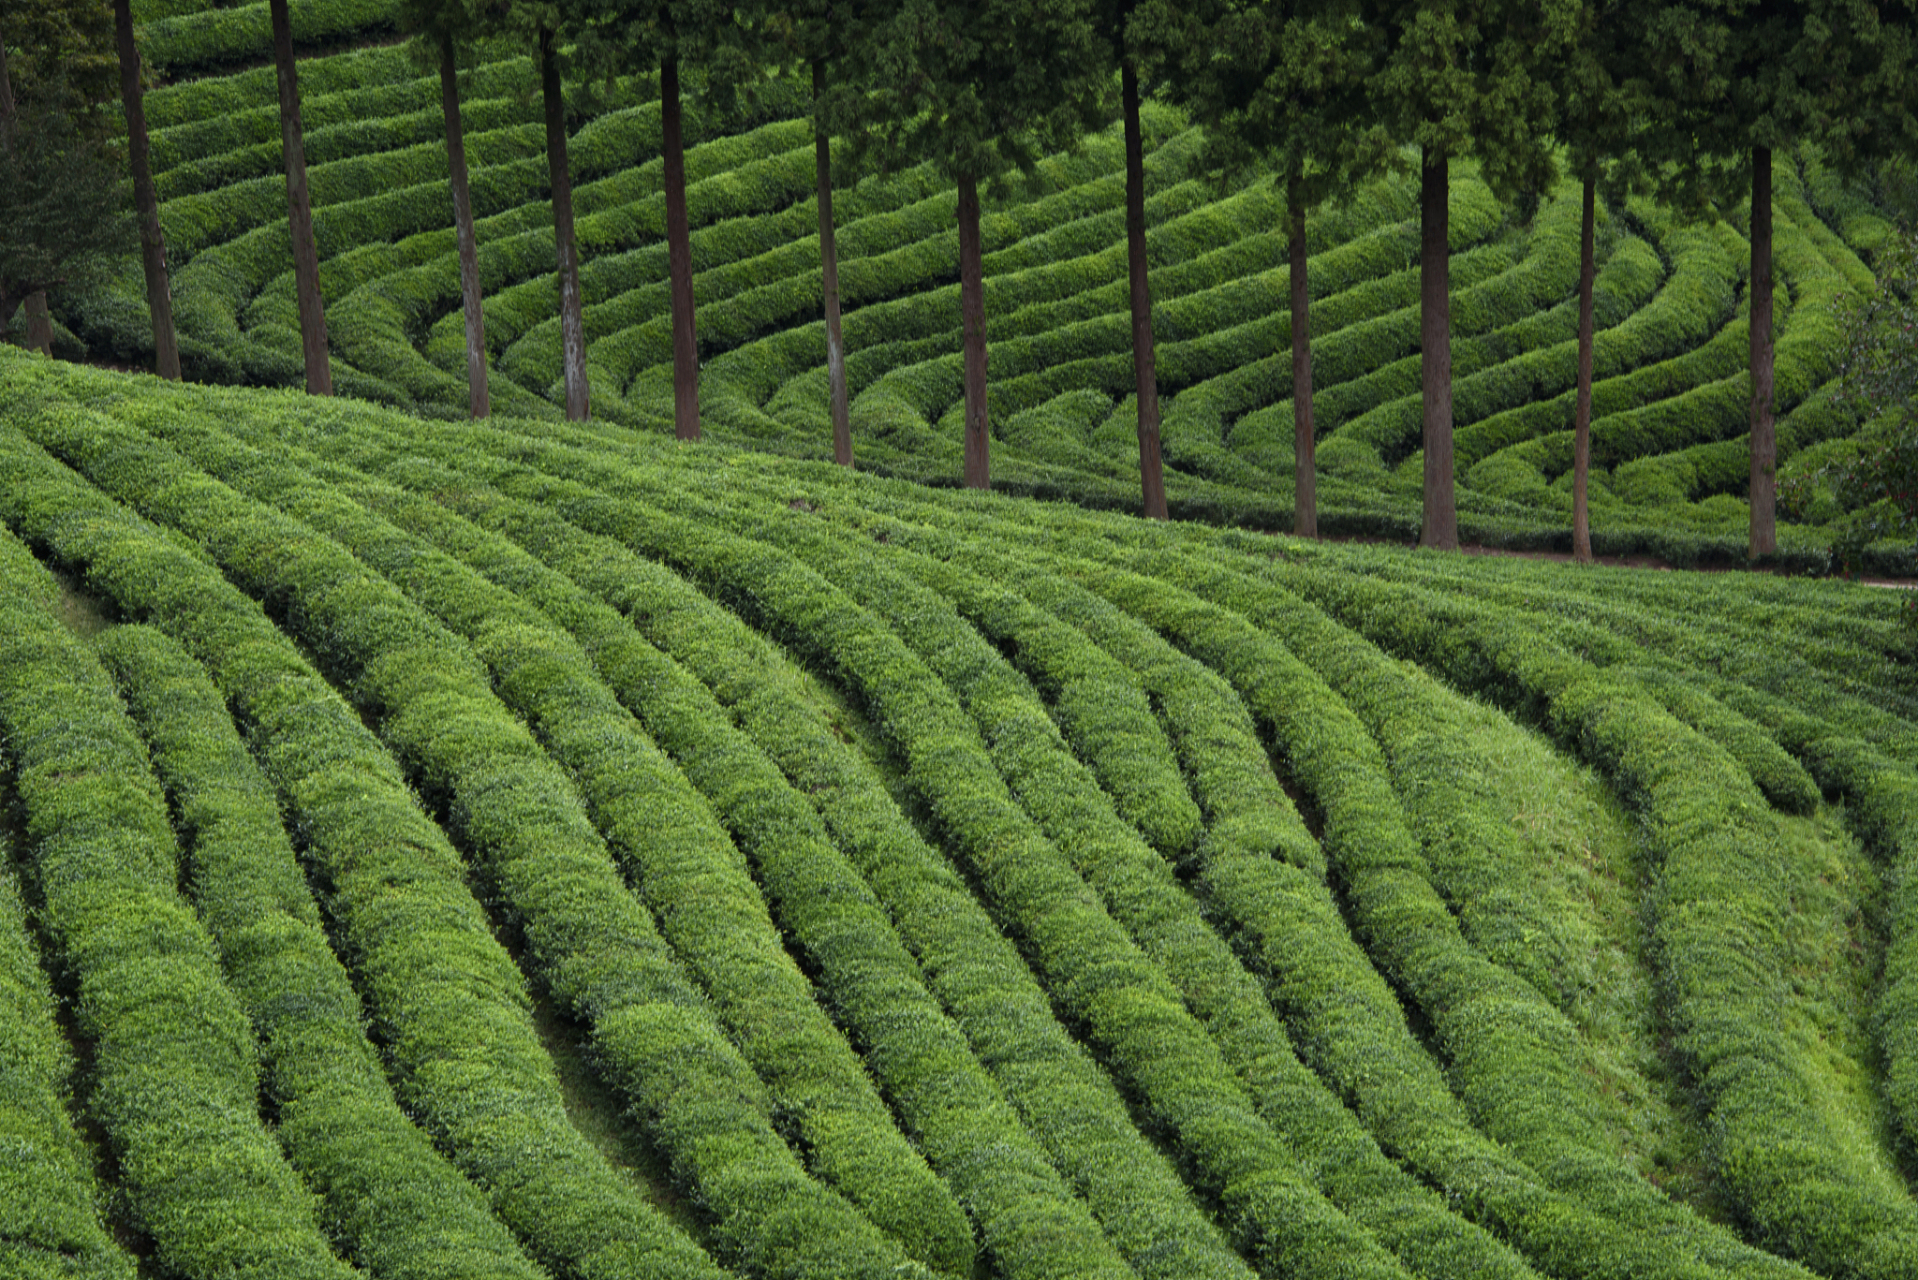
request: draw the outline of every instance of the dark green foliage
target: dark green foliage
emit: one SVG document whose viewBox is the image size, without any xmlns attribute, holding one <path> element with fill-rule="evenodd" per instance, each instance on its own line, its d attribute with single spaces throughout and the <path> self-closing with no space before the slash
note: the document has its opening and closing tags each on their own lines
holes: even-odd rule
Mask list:
<svg viewBox="0 0 1918 1280">
<path fill-rule="evenodd" d="M 53 995 L 29 926 L 8 841 L 0 834 L 0 1084 L 0 1133 L 5 1133 L 11 1157 L 0 1177 L 0 1219 L 9 1225 L 0 1246 L 0 1265 L 20 1280 L 121 1279 L 134 1275 L 132 1260 L 111 1242 L 101 1222 L 101 1191 L 87 1166 L 88 1154 L 75 1131 L 68 1092 L 73 1066 L 71 1051 L 55 1021 Z M 22 557 L 10 556 L 2 590 L 51 604 L 51 583 L 28 569 Z"/>
<path fill-rule="evenodd" d="M 175 634 L 251 723 L 255 750 L 327 878 L 332 908 L 378 1033 L 404 1074 L 401 1094 L 489 1196 L 498 1216 L 524 1234 L 535 1254 L 575 1276 L 717 1276 L 717 1268 L 629 1189 L 569 1125 L 551 1065 L 530 1024 L 523 981 L 493 934 L 456 853 L 423 813 L 381 745 L 287 639 L 207 565 L 12 435 L 7 459 L 5 522 L 42 539 L 63 561 L 84 568 L 101 596 Z M 39 425 L 85 422 L 67 407 Z M 535 1164 L 520 1158 L 528 1147 L 544 1153 Z M 629 1017 L 626 1043 L 639 1029 Z"/>
<path fill-rule="evenodd" d="M 0 568 L 9 586 L 0 597 L 0 725 L 14 761 L 31 880 L 56 962 L 73 986 L 75 1023 L 94 1050 L 88 1108 L 110 1142 L 130 1217 L 153 1242 L 160 1262 L 179 1274 L 343 1280 L 357 1273 L 336 1259 L 318 1226 L 316 1202 L 291 1169 L 256 1110 L 259 1059 L 251 1025 L 220 974 L 214 942 L 176 893 L 177 855 L 164 801 L 111 683 L 87 649 L 55 616 L 52 578 L 11 535 L 0 537 Z M 80 1237 L 73 1242 L 98 1258 L 105 1243 Z"/>
<path fill-rule="evenodd" d="M 219 694 L 196 663 L 170 639 L 146 627 L 119 626 L 104 634 L 96 646 L 125 696 L 183 832 L 188 891 L 220 950 L 222 966 L 261 1042 L 266 1092 L 274 1101 L 278 1135 L 296 1167 L 323 1200 L 327 1219 L 357 1262 L 375 1274 L 429 1280 L 453 1276 L 535 1280 L 545 1274 L 525 1257 L 476 1189 L 455 1171 L 400 1109 L 362 1025 L 364 1015 L 348 974 L 329 948 L 316 907 L 285 830 L 273 792 L 241 740 Z"/>
</svg>

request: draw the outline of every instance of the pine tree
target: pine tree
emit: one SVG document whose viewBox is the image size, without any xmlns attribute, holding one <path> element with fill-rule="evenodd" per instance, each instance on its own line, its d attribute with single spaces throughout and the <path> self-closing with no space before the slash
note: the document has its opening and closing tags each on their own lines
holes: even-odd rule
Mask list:
<svg viewBox="0 0 1918 1280">
<path fill-rule="evenodd" d="M 1380 51 L 1351 0 L 1304 4 L 1263 3 L 1256 0 L 1213 0 L 1200 4 L 1150 0 L 1134 24 L 1168 68 L 1168 92 L 1208 130 L 1208 166 L 1224 173 L 1270 172 L 1286 196 L 1295 438 L 1295 533 L 1318 536 L 1306 218 L 1312 209 L 1343 194 L 1397 160 L 1393 146 L 1369 105 L 1365 84 Z"/>
<path fill-rule="evenodd" d="M 1644 28 L 1661 91 L 1678 103 L 1679 121 L 1664 159 L 1674 164 L 1665 191 L 1698 207 L 1715 199 L 1746 198 L 1749 203 L 1750 557 L 1757 560 L 1776 552 L 1776 438 L 1773 397 L 1772 187 L 1774 155 L 1814 141 L 1840 171 L 1854 171 L 1894 148 L 1913 146 L 1911 82 L 1918 72 L 1913 56 L 1911 0 L 1873 6 L 1845 0 L 1725 0 L 1721 3 L 1658 5 Z"/>
<path fill-rule="evenodd" d="M 1444 0 L 1434 3 L 1404 2 L 1363 4 L 1359 20 L 1368 37 L 1382 41 L 1381 68 L 1368 87 L 1372 104 L 1396 141 L 1419 147 L 1421 167 L 1421 328 L 1424 470 L 1421 546 L 1456 550 L 1458 543 L 1452 439 L 1449 270 L 1449 164 L 1454 158 L 1476 157 L 1487 182 L 1501 195 L 1545 189 L 1554 176 L 1551 136 L 1554 102 L 1551 74 L 1576 34 L 1577 6 L 1567 0 Z"/>
<path fill-rule="evenodd" d="M 987 368 L 980 186 L 1002 185 L 1009 171 L 1030 171 L 1042 153 L 1068 143 L 1098 120 L 1106 93 L 1108 65 L 1096 29 L 1090 0 L 894 0 L 873 6 L 861 26 L 859 92 L 846 95 L 849 131 L 857 151 L 885 168 L 929 161 L 956 183 L 964 373 L 964 484 L 985 489 L 990 485 Z"/>
<path fill-rule="evenodd" d="M 332 382 L 324 308 L 319 278 L 318 255 L 313 231 L 310 194 L 307 183 L 296 64 L 292 43 L 288 0 L 269 0 L 278 85 L 284 161 L 297 300 L 307 390 L 309 394 L 331 396 Z"/>
</svg>

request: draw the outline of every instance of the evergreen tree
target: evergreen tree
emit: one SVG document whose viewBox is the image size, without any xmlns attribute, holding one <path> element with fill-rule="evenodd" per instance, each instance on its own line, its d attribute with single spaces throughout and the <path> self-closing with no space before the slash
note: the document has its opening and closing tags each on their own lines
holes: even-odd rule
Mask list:
<svg viewBox="0 0 1918 1280">
<path fill-rule="evenodd" d="M 131 246 L 131 225 L 125 214 L 125 195 L 96 105 L 110 89 L 111 55 L 75 40 L 90 39 L 105 45 L 104 34 L 86 24 L 91 10 L 50 2 L 45 8 L 9 9 L 0 17 L 0 330 L 6 329 L 29 299 L 38 298 L 37 315 L 45 316 L 45 291 L 71 283 Z M 51 334 L 29 332 L 29 345 L 46 350 Z M 95 17 L 111 17 L 102 4 Z"/>
<path fill-rule="evenodd" d="M 333 394 L 327 335 L 304 154 L 296 62 L 292 43 L 288 0 L 269 0 L 278 86 L 285 172 L 297 299 L 307 391 L 318 396 Z"/>
<path fill-rule="evenodd" d="M 843 466 L 853 466 L 849 405 L 839 294 L 835 227 L 832 209 L 833 182 L 829 116 L 832 110 L 834 76 L 843 71 L 851 37 L 850 26 L 857 16 L 854 5 L 833 0 L 803 0 L 789 4 L 767 4 L 752 16 L 766 48 L 794 59 L 804 67 L 813 87 L 816 185 L 822 276 L 822 311 L 826 331 L 830 418 L 832 423 L 835 462 Z"/>
<path fill-rule="evenodd" d="M 1309 211 L 1397 161 L 1390 139 L 1369 108 L 1366 85 L 1380 50 L 1353 0 L 1284 4 L 1247 0 L 1210 0 L 1202 5 L 1150 0 L 1134 24 L 1169 67 L 1169 92 L 1208 130 L 1208 164 L 1216 171 L 1239 173 L 1263 169 L 1273 173 L 1286 195 L 1295 435 L 1295 533 L 1317 537 L 1308 259 L 1304 224 Z"/>
<path fill-rule="evenodd" d="M 1097 33 L 1091 0 L 894 0 L 873 6 L 861 27 L 859 91 L 845 94 L 845 119 L 857 150 L 884 168 L 929 161 L 956 183 L 964 362 L 964 484 L 989 488 L 989 432 L 986 391 L 987 356 L 980 220 L 980 185 L 1002 184 L 1009 171 L 1030 171 L 1041 154 L 1070 142 L 1099 119 L 1110 69 Z"/>
<path fill-rule="evenodd" d="M 164 237 L 159 219 L 157 195 L 150 169 L 148 132 L 144 113 L 142 68 L 134 36 L 130 0 L 114 0 L 115 37 L 122 103 L 126 119 L 128 151 L 142 254 L 142 263 L 154 340 L 156 373 L 165 378 L 178 381 L 182 375 L 174 320 Z"/>
<path fill-rule="evenodd" d="M 698 388 L 698 352 L 684 158 L 682 68 L 688 64 L 698 67 L 716 105 L 724 105 L 729 90 L 760 73 L 751 49 L 750 31 L 733 5 L 711 0 L 573 0 L 580 15 L 583 56 L 602 74 L 645 74 L 656 68 L 660 79 L 662 126 L 662 159 L 667 221 L 668 263 L 673 339 L 675 436 L 681 440 L 698 440 L 701 433 Z"/>
<path fill-rule="evenodd" d="M 405 24 L 419 34 L 415 48 L 422 60 L 435 63 L 439 76 L 459 265 L 468 368 L 470 415 L 476 419 L 489 417 L 490 407 L 482 299 L 458 81 L 459 51 L 470 44 L 477 30 L 473 14 L 458 0 L 408 0 L 403 10 Z"/>
<path fill-rule="evenodd" d="M 1918 73 L 1912 54 L 1913 0 L 1876 5 L 1852 0 L 1724 0 L 1657 5 L 1645 25 L 1652 64 L 1663 79 L 1660 88 L 1679 105 L 1680 120 L 1664 158 L 1672 162 L 1665 193 L 1696 208 L 1718 199 L 1749 199 L 1750 530 L 1747 554 L 1756 560 L 1776 551 L 1776 439 L 1773 398 L 1772 188 L 1774 153 L 1814 141 L 1839 170 L 1854 172 L 1892 149 L 1912 146 L 1911 81 Z"/>
<path fill-rule="evenodd" d="M 11 44 L 11 55 L 1 112 L 19 116 L 14 129 L 23 133 L 36 126 L 43 114 L 57 115 L 74 130 L 70 139 L 61 123 L 51 125 L 67 140 L 60 154 L 72 153 L 78 147 L 98 156 L 111 131 L 109 115 L 101 109 L 113 96 L 115 63 L 110 44 L 112 13 L 103 0 L 11 0 L 0 4 L 0 44 Z M 23 295 L 28 321 L 27 347 L 50 355 L 52 332 L 46 289 L 34 289 Z M 43 158 L 56 154 L 43 143 L 35 144 L 36 153 Z"/>
<path fill-rule="evenodd" d="M 1150 71 L 1141 70 L 1164 61 L 1152 38 L 1153 24 L 1170 25 L 1162 0 L 1104 0 L 1095 8 L 1099 31 L 1120 74 L 1122 124 L 1125 144 L 1128 289 L 1131 317 L 1143 514 L 1150 518 L 1164 519 L 1168 516 L 1161 451 L 1161 416 L 1158 398 L 1144 207 L 1143 131 L 1140 112 L 1143 80 L 1150 86 Z"/>
<path fill-rule="evenodd" d="M 1423 514 L 1420 545 L 1451 550 L 1458 546 L 1452 439 L 1449 271 L 1449 164 L 1453 158 L 1476 157 L 1489 184 L 1502 195 L 1545 189 L 1555 175 L 1551 143 L 1554 97 L 1550 76 L 1575 36 L 1578 10 L 1575 0 L 1394 0 L 1362 5 L 1359 20 L 1368 38 L 1382 41 L 1380 70 L 1368 85 L 1372 105 L 1398 142 L 1419 147 L 1421 167 L 1421 335 L 1423 406 Z"/>
<path fill-rule="evenodd" d="M 1558 78 L 1560 93 L 1558 135 L 1568 148 L 1570 168 L 1582 183 L 1582 206 L 1577 369 L 1574 420 L 1573 542 L 1575 561 L 1592 562 L 1588 501 L 1594 336 L 1593 303 L 1596 208 L 1600 185 L 1614 202 L 1648 183 L 1642 150 L 1658 127 L 1671 127 L 1670 111 L 1654 95 L 1644 73 L 1648 53 L 1643 44 L 1644 6 L 1631 0 L 1588 0 L 1581 12 L 1576 40 L 1566 52 L 1566 63 Z"/>
</svg>

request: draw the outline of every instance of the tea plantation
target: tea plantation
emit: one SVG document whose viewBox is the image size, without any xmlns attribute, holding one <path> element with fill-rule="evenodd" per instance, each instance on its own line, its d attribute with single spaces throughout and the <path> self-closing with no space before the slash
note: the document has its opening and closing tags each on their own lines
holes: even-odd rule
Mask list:
<svg viewBox="0 0 1918 1280">
<path fill-rule="evenodd" d="M 1285 247 L 1270 184 L 1214 182 L 1179 116 L 1148 109 L 1150 212 L 1169 494 L 1177 521 L 1139 521 L 1118 138 L 1100 134 L 986 215 L 995 487 L 959 491 L 959 329 L 951 190 L 920 170 L 842 187 L 839 235 L 858 473 L 831 465 L 810 127 L 801 90 L 774 84 L 741 118 L 689 117 L 706 440 L 674 443 L 657 101 L 624 84 L 581 98 L 573 135 L 594 417 L 563 422 L 545 161 L 528 60 L 482 57 L 466 89 L 496 417 L 471 422 L 437 86 L 394 40 L 391 0 L 339 0 L 299 12 L 308 154 L 339 398 L 303 395 L 265 6 L 143 0 L 142 52 L 176 82 L 147 96 L 188 383 L 0 350 L 0 1276 L 37 1280 L 1277 1280 L 1907 1280 L 1918 1273 L 1918 660 L 1899 594 L 1831 579 L 1570 566 L 1285 537 L 1292 481 Z M 1592 524 L 1597 548 L 1693 561 L 1743 557 L 1746 391 L 1741 232 L 1634 201 L 1603 215 Z M 1460 523 L 1468 539 L 1547 549 L 1568 542 L 1579 197 L 1569 186 L 1518 212 L 1457 165 L 1451 216 Z M 1419 521 L 1417 187 L 1383 179 L 1312 222 L 1324 528 L 1405 541 Z M 1865 291 L 1887 221 L 1805 152 L 1778 166 L 1778 400 L 1782 473 L 1809 472 L 1867 439 L 1833 398 L 1839 294 Z M 138 364 L 150 345 L 139 273 L 57 306 L 60 354 Z M 1779 532 L 1785 564 L 1822 567 L 1838 508 L 1824 491 Z"/>
<path fill-rule="evenodd" d="M 1744 560 L 1748 471 L 1744 210 L 1694 223 L 1640 199 L 1599 211 L 1592 524 L 1598 552 L 1646 552 L 1679 563 Z M 300 86 L 335 381 L 343 393 L 433 415 L 466 416 L 464 334 L 437 78 L 393 35 L 394 0 L 297 6 L 295 35 L 318 49 L 356 37 L 387 42 L 301 61 Z M 1293 457 L 1284 201 L 1269 179 L 1223 186 L 1202 171 L 1199 130 L 1148 102 L 1146 175 L 1167 486 L 1174 515 L 1290 529 Z M 1117 126 L 1040 165 L 1035 187 L 988 205 L 983 227 L 996 486 L 1109 508 L 1137 509 L 1137 449 L 1125 264 L 1123 150 Z M 264 5 L 223 8 L 149 0 L 141 33 L 142 57 L 177 82 L 147 94 L 152 153 L 187 377 L 229 383 L 300 386 L 302 368 L 274 83 Z M 718 439 L 805 457 L 831 456 L 808 85 L 769 81 L 748 111 L 717 117 L 689 96 L 687 178 L 706 432 Z M 1461 161 L 1450 194 L 1455 449 L 1465 540 L 1569 550 L 1580 209 L 1576 182 L 1542 194 L 1534 211 L 1500 203 Z M 1319 480 L 1325 532 L 1409 539 L 1418 531 L 1420 478 L 1417 164 L 1317 213 L 1309 223 Z M 841 186 L 835 210 L 856 457 L 860 467 L 935 483 L 957 483 L 962 427 L 958 250 L 951 185 L 921 169 Z M 663 431 L 672 420 L 672 369 L 657 88 L 643 83 L 573 92 L 571 148 L 593 417 Z M 556 419 L 564 400 L 538 79 L 524 49 L 483 45 L 462 85 L 495 409 Z M 1834 302 L 1872 287 L 1868 258 L 1889 229 L 1882 211 L 1806 152 L 1778 157 L 1775 200 L 1776 404 L 1782 481 L 1849 455 L 1857 425 L 1829 401 L 1841 352 Z M 94 357 L 151 362 L 151 340 L 137 260 L 110 289 L 55 309 Z M 1838 506 L 1820 488 L 1779 535 L 1785 564 L 1823 570 Z M 1878 571 L 1913 572 L 1910 548 L 1882 544 L 1868 561 Z"/>
</svg>

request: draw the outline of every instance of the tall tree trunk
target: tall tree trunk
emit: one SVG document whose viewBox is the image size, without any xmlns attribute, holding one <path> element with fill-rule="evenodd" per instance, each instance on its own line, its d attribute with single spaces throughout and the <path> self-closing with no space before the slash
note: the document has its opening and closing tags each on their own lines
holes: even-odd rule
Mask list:
<svg viewBox="0 0 1918 1280">
<path fill-rule="evenodd" d="M 1574 433 L 1573 524 L 1574 559 L 1580 563 L 1591 563 L 1593 558 L 1590 536 L 1588 505 L 1594 328 L 1593 307 L 1595 217 L 1595 175 L 1584 178 L 1579 291 L 1578 346 Z"/>
<path fill-rule="evenodd" d="M 1772 157 L 1769 148 L 1755 147 L 1752 154 L 1753 173 L 1750 246 L 1751 250 L 1749 343 L 1751 392 L 1750 409 L 1750 521 L 1749 558 L 1755 559 L 1775 553 L 1776 438 L 1773 411 Z"/>
<path fill-rule="evenodd" d="M 4 39 L 0 39 L 0 143 L 10 158 L 15 154 L 16 108 L 12 90 Z M 6 289 L 4 280 L 0 280 L 0 332 L 10 328 L 16 310 L 21 306 L 22 298 Z"/>
<path fill-rule="evenodd" d="M 1451 364 L 1449 341 L 1449 176 L 1447 155 L 1426 150 L 1421 176 L 1421 315 L 1423 410 L 1423 518 L 1420 545 L 1447 550 L 1458 548 L 1453 471 Z"/>
<path fill-rule="evenodd" d="M 823 125 L 815 124 L 815 147 L 817 199 L 822 270 L 822 295 L 826 331 L 830 405 L 835 462 L 850 468 L 853 462 L 849 415 L 849 403 L 842 333 L 832 194 L 830 141 Z M 812 66 L 815 113 L 825 90 L 825 71 L 823 61 L 815 60 Z"/>
<path fill-rule="evenodd" d="M 589 394 L 584 357 L 583 319 L 565 126 L 565 110 L 552 30 L 541 26 L 538 43 L 552 207 L 556 245 L 566 417 L 573 422 L 587 419 L 589 415 Z"/>
<path fill-rule="evenodd" d="M 45 290 L 38 290 L 27 296 L 25 300 L 27 327 L 26 348 L 51 357 L 52 334 L 51 321 Z"/>
<path fill-rule="evenodd" d="M 143 266 L 155 349 L 155 371 L 164 378 L 179 380 L 181 375 L 177 338 L 173 319 L 169 275 L 163 235 L 158 215 L 157 197 L 150 170 L 148 133 L 144 113 L 141 67 L 132 24 L 129 0 L 115 0 L 116 37 L 123 104 L 127 123 L 129 156 L 142 249 Z"/>
<path fill-rule="evenodd" d="M 958 179 L 958 219 L 964 362 L 964 484 L 970 488 L 989 489 L 989 429 L 987 403 L 987 354 L 983 290 L 980 211 L 976 179 L 968 173 Z"/>
<path fill-rule="evenodd" d="M 1137 428 L 1144 516 L 1164 520 L 1168 515 L 1161 455 L 1161 419 L 1156 380 L 1155 352 L 1145 228 L 1143 150 L 1138 83 L 1134 62 L 1128 57 L 1122 64 L 1122 90 L 1126 160 L 1126 201 L 1129 281 L 1136 394 L 1138 413 Z"/>
<path fill-rule="evenodd" d="M 683 144 L 678 60 L 675 52 L 661 58 L 662 142 L 666 205 L 674 370 L 675 435 L 680 440 L 698 440 L 701 434 L 698 392 L 698 358 Z"/>
<path fill-rule="evenodd" d="M 269 0 L 278 83 L 290 226 L 307 390 L 311 395 L 332 395 L 332 384 L 328 343 L 305 163 L 299 98 L 287 0 Z"/>
<path fill-rule="evenodd" d="M 1317 538 L 1315 454 L 1309 301 L 1308 259 L 1305 235 L 1305 209 L 1299 182 L 1295 178 L 1289 185 L 1289 269 L 1291 296 L 1290 331 L 1292 356 L 1295 433 L 1295 535 Z"/>
<path fill-rule="evenodd" d="M 480 279 L 458 91 L 455 49 L 450 30 L 441 34 L 440 75 L 450 181 L 454 207 L 467 352 L 470 411 L 474 419 L 489 417 L 490 405 Z"/>
</svg>

